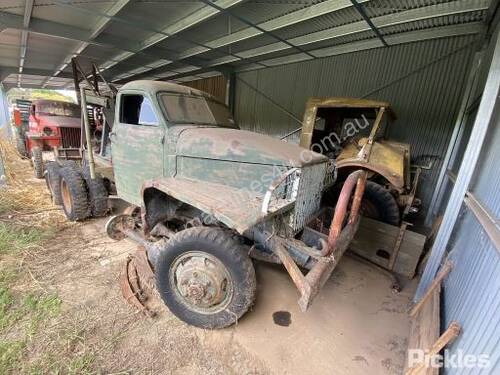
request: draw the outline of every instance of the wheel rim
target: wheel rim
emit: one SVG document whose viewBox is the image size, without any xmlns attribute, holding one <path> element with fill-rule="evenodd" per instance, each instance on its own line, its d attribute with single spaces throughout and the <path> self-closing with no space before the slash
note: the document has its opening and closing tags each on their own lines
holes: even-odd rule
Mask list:
<svg viewBox="0 0 500 375">
<path fill-rule="evenodd" d="M 213 314 L 225 309 L 232 299 L 233 293 L 233 284 L 229 273 L 227 269 L 219 259 L 207 253 L 199 251 L 189 251 L 182 254 L 175 259 L 170 268 L 169 277 L 169 282 L 178 298 L 190 309 L 203 314 Z"/>
<path fill-rule="evenodd" d="M 61 179 L 61 195 L 62 199 L 63 207 L 66 212 L 70 212 L 72 200 L 71 197 L 68 187 L 64 179 Z"/>
</svg>

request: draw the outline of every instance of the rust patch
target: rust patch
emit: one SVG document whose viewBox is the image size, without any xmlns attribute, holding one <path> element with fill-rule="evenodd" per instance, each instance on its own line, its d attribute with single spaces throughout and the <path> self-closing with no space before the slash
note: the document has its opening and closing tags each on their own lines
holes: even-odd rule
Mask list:
<svg viewBox="0 0 500 375">
<path fill-rule="evenodd" d="M 139 311 L 149 318 L 153 317 L 157 314 L 148 308 L 145 303 L 150 297 L 154 283 L 154 274 L 152 269 L 148 262 L 144 248 L 141 247 L 134 255 L 130 255 L 128 256 L 123 269 L 120 275 L 119 283 L 122 294 L 125 300 Z"/>
</svg>

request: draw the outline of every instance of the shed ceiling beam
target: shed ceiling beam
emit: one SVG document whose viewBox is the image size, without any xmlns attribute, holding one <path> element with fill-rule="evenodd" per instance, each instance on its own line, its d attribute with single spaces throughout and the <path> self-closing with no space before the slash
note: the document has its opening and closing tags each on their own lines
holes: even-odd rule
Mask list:
<svg viewBox="0 0 500 375">
<path fill-rule="evenodd" d="M 39 69 L 30 68 L 26 68 L 23 70 L 23 74 L 30 75 L 46 76 L 50 76 L 53 72 L 51 70 Z M 18 72 L 18 67 L 14 66 L 0 66 L 0 71 L 5 72 L 9 74 L 14 74 Z M 72 75 L 69 73 L 64 73 L 58 78 L 72 78 Z"/>
<path fill-rule="evenodd" d="M 394 45 L 433 39 L 464 35 L 477 34 L 486 26 L 479 22 L 473 23 L 438 27 L 415 31 L 407 32 L 386 36 L 386 39 L 390 45 Z M 318 58 L 351 53 L 359 51 L 383 47 L 381 41 L 377 38 L 373 38 L 367 40 L 343 44 L 336 46 L 313 50 L 309 51 Z M 260 64 L 269 67 L 297 62 L 307 60 L 312 60 L 309 56 L 301 54 L 290 55 L 274 59 L 259 61 Z M 259 69 L 263 67 L 255 64 L 249 64 L 236 70 L 236 72 L 241 72 Z M 177 79 L 179 76 L 171 75 L 169 79 Z M 198 74 L 197 71 L 190 74 Z"/>
<path fill-rule="evenodd" d="M 373 23 L 369 16 L 367 14 L 363 6 L 356 0 L 350 0 L 357 11 L 363 18 L 370 28 L 375 34 L 377 36 L 384 46 L 388 47 L 388 45 L 384 38 L 378 29 Z"/>
<path fill-rule="evenodd" d="M 308 55 L 309 53 L 298 46 L 296 46 L 272 32 L 264 29 L 261 27 L 247 20 L 246 18 L 242 17 L 227 9 L 223 9 L 211 1 L 209 0 L 199 0 L 204 3 L 216 9 L 229 15 L 243 23 L 277 40 L 282 43 L 287 44 L 291 48 L 293 48 L 304 54 Z M 311 55 L 312 59 L 315 57 Z"/>
<path fill-rule="evenodd" d="M 372 19 L 373 24 L 378 28 L 383 28 L 395 25 L 419 21 L 426 19 L 487 9 L 489 4 L 489 0 L 462 0 L 448 3 L 429 6 L 377 17 Z M 364 20 L 352 23 L 289 39 L 291 43 L 302 46 L 322 41 L 329 40 L 352 34 L 364 32 L 370 30 L 369 26 Z M 278 42 L 255 48 L 244 51 L 238 52 L 238 55 L 247 58 L 251 58 L 288 49 L 290 48 L 285 44 Z M 210 61 L 206 65 L 215 66 L 236 61 L 227 56 Z"/>
<path fill-rule="evenodd" d="M 271 31 L 276 30 L 302 22 L 319 16 L 337 11 L 345 8 L 352 7 L 350 0 L 325 0 L 327 1 L 307 7 L 276 18 L 268 21 L 257 24 L 239 31 L 205 43 L 201 43 L 179 54 L 178 58 L 173 61 L 176 61 L 191 58 L 202 53 L 239 42 L 243 41 L 262 34 L 266 31 Z M 238 54 L 230 54 L 221 58 L 227 63 L 246 59 Z M 369 0 L 360 0 L 359 3 L 368 1 Z"/>
<path fill-rule="evenodd" d="M 157 60 L 165 60 L 173 52 L 168 50 L 156 48 L 151 51 L 142 51 L 139 44 L 130 42 L 129 40 L 107 36 L 105 37 L 101 36 L 95 39 L 92 39 L 93 30 L 84 29 L 73 26 L 36 18 L 32 18 L 28 29 L 23 26 L 23 17 L 15 14 L 4 12 L 0 12 L 0 23 L 9 28 L 23 31 L 24 30 L 37 34 L 53 37 L 78 41 L 110 49 L 116 49 L 130 52 L 153 58 Z"/>
<path fill-rule="evenodd" d="M 73 57 L 80 54 L 89 44 L 88 42 L 81 42 L 77 48 L 70 54 L 66 57 L 56 71 L 52 76 L 58 76 L 67 66 Z M 100 17 L 89 35 L 89 39 L 93 40 L 103 31 L 110 21 L 112 19 L 105 17 Z M 109 15 L 114 16 L 130 2 L 130 0 L 118 0 L 105 12 Z M 51 77 L 49 77 L 42 86 L 43 88 L 47 83 Z"/>
<path fill-rule="evenodd" d="M 141 50 L 148 48 L 161 42 L 168 38 L 185 30 L 191 28 L 216 15 L 220 13 L 220 11 L 214 8 L 206 6 L 172 24 L 165 25 L 160 31 L 159 33 L 154 33 L 142 43 Z M 120 61 L 130 57 L 135 54 L 129 52 L 125 52 L 113 57 L 113 61 L 104 63 L 101 69 L 107 69 L 117 64 L 116 61 Z M 223 9 L 227 9 L 241 3 L 247 0 L 219 0 L 214 2 Z"/>
<path fill-rule="evenodd" d="M 485 10 L 489 7 L 490 0 L 458 0 L 448 3 L 428 6 L 372 18 L 371 20 L 377 28 L 381 28 L 438 17 L 481 10 Z M 305 35 L 294 38 L 288 39 L 290 43 L 296 46 L 303 46 L 317 42 L 333 39 L 352 34 L 364 32 L 370 30 L 370 26 L 364 20 Z M 289 49 L 291 48 L 288 44 L 281 42 L 278 42 L 225 56 L 209 61 L 205 66 L 212 67 L 219 66 L 237 61 L 248 59 L 251 60 L 258 56 Z M 289 25 L 294 21 L 298 12 L 293 12 L 288 15 L 273 20 L 262 24 L 267 24 L 267 27 L 274 27 L 278 28 L 280 24 Z M 323 5 L 331 1 L 327 1 L 307 8 L 315 11 L 313 12 L 309 11 L 306 15 L 313 15 L 317 16 L 320 11 L 327 12 Z M 343 2 L 336 0 L 337 6 L 336 10 L 351 6 L 350 0 Z M 305 53 L 293 55 L 295 60 L 299 61 L 313 58 Z M 192 56 L 188 50 L 186 53 L 180 55 L 181 58 Z M 264 64 L 257 63 L 256 68 L 262 68 Z M 234 37 L 237 33 L 219 39 Z M 250 28 L 242 30 L 242 32 L 251 32 Z M 198 49 L 200 53 L 209 49 L 202 50 Z M 211 47 L 216 47 L 216 44 L 212 44 Z M 226 43 L 232 41 L 226 39 Z M 211 41 L 206 43 L 210 45 Z M 278 58 L 282 60 L 287 58 Z M 129 78 L 134 75 L 128 75 Z"/>
<path fill-rule="evenodd" d="M 33 9 L 34 0 L 25 0 L 25 6 L 22 24 L 23 25 L 23 29 L 21 33 L 20 54 L 18 72 L 19 73 L 18 80 L 18 86 L 20 86 L 21 76 L 23 72 L 26 55 L 27 51 L 28 37 L 28 32 L 27 30 L 29 26 Z"/>
<path fill-rule="evenodd" d="M 256 24 L 259 28 L 268 31 L 274 31 L 306 21 L 310 19 L 334 12 L 345 8 L 352 7 L 351 0 L 327 0 L 325 1 L 290 13 L 273 19 L 268 21 Z M 210 48 L 194 47 L 185 51 L 179 58 L 188 58 L 208 51 L 212 48 L 218 48 L 226 46 L 252 38 L 264 33 L 254 27 L 249 27 L 236 32 L 213 40 L 205 43 Z M 361 3 L 369 0 L 364 0 Z"/>
</svg>

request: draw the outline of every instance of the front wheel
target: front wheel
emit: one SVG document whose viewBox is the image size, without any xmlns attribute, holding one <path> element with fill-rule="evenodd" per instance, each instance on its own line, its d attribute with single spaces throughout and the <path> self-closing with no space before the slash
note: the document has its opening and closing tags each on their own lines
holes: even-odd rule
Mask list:
<svg viewBox="0 0 500 375">
<path fill-rule="evenodd" d="M 157 287 L 164 302 L 173 314 L 185 322 L 196 327 L 212 329 L 217 328 L 223 328 L 235 323 L 252 306 L 256 292 L 256 280 L 254 267 L 248 255 L 228 232 L 221 229 L 202 227 L 197 227 L 184 230 L 173 236 L 166 244 L 159 256 L 155 269 Z"/>
<path fill-rule="evenodd" d="M 362 215 L 377 220 L 396 226 L 398 226 L 400 222 L 400 210 L 395 198 L 389 191 L 382 186 L 372 181 L 367 181 L 360 209 Z"/>
</svg>

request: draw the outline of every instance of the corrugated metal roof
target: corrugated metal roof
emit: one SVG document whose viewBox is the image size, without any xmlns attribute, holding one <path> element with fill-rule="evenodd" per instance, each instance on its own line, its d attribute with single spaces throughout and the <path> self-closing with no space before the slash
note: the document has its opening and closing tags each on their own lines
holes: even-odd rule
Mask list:
<svg viewBox="0 0 500 375">
<path fill-rule="evenodd" d="M 287 39 L 309 34 L 354 22 L 362 20 L 362 16 L 353 8 L 347 8 L 308 20 L 289 27 L 283 28 L 275 33 L 282 38 Z"/>
<path fill-rule="evenodd" d="M 143 77 L 161 77 L 180 78 L 186 75 L 177 73 L 171 67 L 196 66 L 199 74 L 214 66 L 248 68 L 259 62 L 277 64 L 311 57 L 301 51 L 345 45 L 347 53 L 356 50 L 356 43 L 366 40 L 376 45 L 378 39 L 349 0 L 296 1 L 284 0 L 217 0 L 215 7 L 198 1 L 180 2 L 176 0 L 152 1 L 125 0 L 115 1 L 86 0 L 73 2 L 58 0 L 36 0 L 31 13 L 24 0 L 5 0 L 0 3 L 0 41 L 16 36 L 14 43 L 19 49 L 17 59 L 11 46 L 0 49 L 0 69 L 15 73 L 23 61 L 19 58 L 23 34 L 27 34 L 27 52 L 26 68 L 38 66 L 37 73 L 46 78 L 55 75 L 67 77 L 71 72 L 66 65 L 74 54 L 95 61 L 108 79 L 120 82 Z M 376 18 L 383 34 L 415 40 L 463 34 L 465 29 L 458 31 L 451 29 L 447 35 L 423 33 L 419 36 L 407 34 L 444 26 L 471 25 L 470 32 L 479 32 L 473 25 L 479 21 L 484 21 L 489 0 L 450 0 L 438 8 L 428 8 L 444 2 L 440 0 L 366 0 L 359 1 L 369 17 Z M 46 54 L 37 60 L 37 35 L 47 39 L 56 51 L 51 56 Z M 176 64 L 150 64 L 154 58 L 171 60 Z M 24 13 L 30 16 L 27 28 L 23 24 Z M 417 13 L 403 13 L 412 9 L 422 11 Z M 397 24 L 387 27 L 393 18 Z M 52 81 L 44 81 L 48 88 Z M 299 48 L 290 48 L 290 42 Z M 290 59 L 281 58 L 288 54 Z"/>
<path fill-rule="evenodd" d="M 440 4 L 450 2 L 450 0 L 372 0 L 363 4 L 368 16 L 373 17 L 400 12 L 405 10 L 414 9 L 431 5 Z"/>
<path fill-rule="evenodd" d="M 486 10 L 477 11 L 446 16 L 426 19 L 382 28 L 380 30 L 383 35 L 388 35 L 411 31 L 427 29 L 449 25 L 453 25 L 476 22 L 482 21 L 486 16 Z"/>
</svg>

